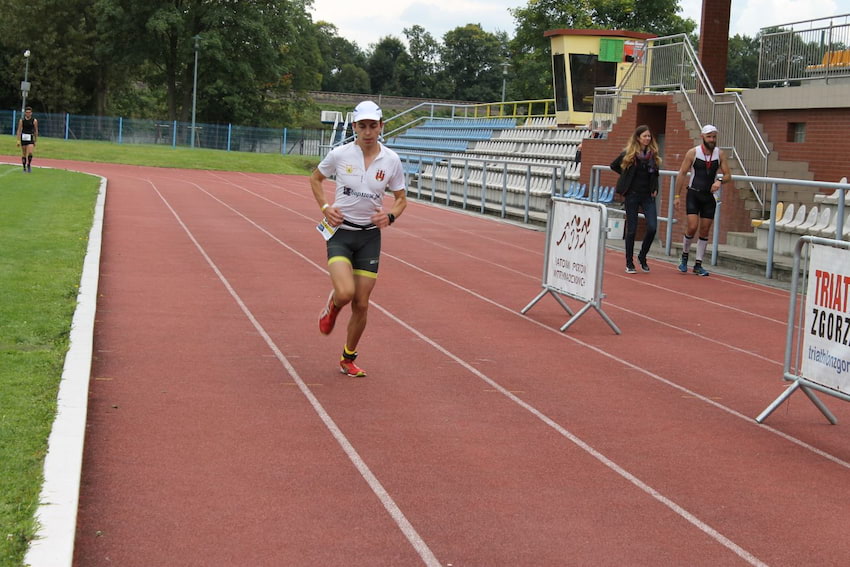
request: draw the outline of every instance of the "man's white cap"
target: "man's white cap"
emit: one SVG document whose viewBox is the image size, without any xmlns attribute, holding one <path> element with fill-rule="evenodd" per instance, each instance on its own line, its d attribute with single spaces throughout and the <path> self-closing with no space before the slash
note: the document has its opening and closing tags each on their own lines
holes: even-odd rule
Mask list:
<svg viewBox="0 0 850 567">
<path fill-rule="evenodd" d="M 712 133 L 716 133 L 719 131 L 718 130 L 715 126 L 710 124 L 706 124 L 701 130 L 701 135 L 706 135 Z"/>
<path fill-rule="evenodd" d="M 382 121 L 382 115 L 381 108 L 372 101 L 367 100 L 360 103 L 355 107 L 353 114 L 353 122 L 357 122 L 361 120 L 369 120 Z"/>
</svg>

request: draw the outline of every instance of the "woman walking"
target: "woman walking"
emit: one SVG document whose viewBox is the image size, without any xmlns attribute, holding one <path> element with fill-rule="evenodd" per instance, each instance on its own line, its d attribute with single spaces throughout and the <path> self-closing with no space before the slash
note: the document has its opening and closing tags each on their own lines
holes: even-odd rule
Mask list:
<svg viewBox="0 0 850 567">
<path fill-rule="evenodd" d="M 620 175 L 616 187 L 616 192 L 623 196 L 626 216 L 625 243 L 626 273 L 632 274 L 636 273 L 633 255 L 639 210 L 643 211 L 646 223 L 645 233 L 637 259 L 643 272 L 651 271 L 647 262 L 647 256 L 657 231 L 657 210 L 655 198 L 659 188 L 659 171 L 661 162 L 656 141 L 648 126 L 642 125 L 636 128 L 625 149 L 611 164 L 610 168 Z"/>
</svg>

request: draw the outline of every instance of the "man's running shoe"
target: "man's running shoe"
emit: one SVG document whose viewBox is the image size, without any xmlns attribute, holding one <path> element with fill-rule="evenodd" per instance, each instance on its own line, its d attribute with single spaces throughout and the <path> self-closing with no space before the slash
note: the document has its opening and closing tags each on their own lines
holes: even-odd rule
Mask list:
<svg viewBox="0 0 850 567">
<path fill-rule="evenodd" d="M 364 377 L 367 375 L 365 371 L 357 366 L 353 360 L 347 359 L 343 357 L 340 361 L 340 372 L 350 377 Z"/>
<path fill-rule="evenodd" d="M 334 291 L 332 290 L 329 295 L 328 300 L 319 317 L 319 329 L 321 333 L 327 335 L 331 333 L 335 325 L 335 322 L 340 310 L 333 302 Z"/>
<path fill-rule="evenodd" d="M 703 266 L 699 264 L 694 266 L 693 271 L 694 274 L 700 276 L 709 276 L 709 272 L 702 267 Z"/>
<path fill-rule="evenodd" d="M 683 273 L 687 273 L 688 269 L 687 263 L 687 259 L 683 257 L 682 257 L 681 261 L 678 267 L 679 271 Z"/>
</svg>

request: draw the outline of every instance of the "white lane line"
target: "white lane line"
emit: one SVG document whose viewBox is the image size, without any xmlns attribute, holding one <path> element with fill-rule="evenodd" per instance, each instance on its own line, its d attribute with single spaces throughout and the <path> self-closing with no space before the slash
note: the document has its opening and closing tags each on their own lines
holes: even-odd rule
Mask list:
<svg viewBox="0 0 850 567">
<path fill-rule="evenodd" d="M 513 314 L 523 320 L 545 329 L 566 340 L 570 340 L 603 356 L 617 361 L 627 367 L 688 395 L 771 433 L 844 468 L 850 469 L 850 462 L 845 461 L 808 443 L 763 423 L 759 425 L 754 419 L 716 401 L 691 390 L 672 381 L 565 333 L 537 321 L 511 308 L 494 301 L 458 284 L 386 252 L 381 254 L 394 259 L 405 265 L 432 277 L 494 306 Z M 234 208 L 196 184 L 191 184 L 241 217 L 276 242 L 319 269 L 326 273 L 325 268 L 320 266 L 287 244 Z M 290 211 L 298 216 L 309 219 L 306 215 L 288 208 L 262 196 L 240 187 L 241 189 L 262 199 L 280 208 Z"/>
<path fill-rule="evenodd" d="M 781 367 L 783 362 L 748 351 L 742 348 L 668 322 L 653 318 L 643 313 L 618 304 L 606 299 L 605 305 L 614 307 L 630 314 L 696 337 L 742 353 L 777 365 Z M 502 263 L 493 262 L 485 259 L 480 256 L 473 255 L 453 248 L 432 242 L 429 245 L 441 248 L 453 254 L 464 256 L 472 260 L 497 268 L 538 283 L 541 281 L 541 274 L 533 275 L 507 266 Z M 669 292 L 669 288 L 659 288 Z M 768 320 L 778 322 L 772 318 Z M 744 313 L 752 315 L 751 312 Z M 783 324 L 787 325 L 787 320 Z"/>
<path fill-rule="evenodd" d="M 527 411 L 611 470 L 650 496 L 717 542 L 751 565 L 764 567 L 766 564 L 700 519 L 628 471 L 534 407 L 445 348 L 406 323 L 376 303 L 374 306 L 395 322 L 458 364 L 516 404 Z"/>
<path fill-rule="evenodd" d="M 723 546 L 751 565 L 762 566 L 766 564 L 719 532 L 626 470 L 535 408 L 431 339 L 407 324 L 374 301 L 370 301 L 370 304 L 439 352 L 451 359 L 545 423 L 610 469 L 662 504 Z M 306 258 L 287 244 L 275 237 L 268 231 L 236 209 L 208 192 L 202 186 L 189 182 L 200 190 L 236 214 L 286 248 L 302 258 Z M 321 407 L 308 388 L 298 377 L 295 371 L 263 330 L 263 337 L 285 365 L 302 390 L 315 406 Z M 208 263 L 212 266 L 258 330 L 262 329 L 229 285 L 224 277 L 216 268 L 211 259 L 207 258 Z M 495 305 L 506 308 L 473 292 L 465 290 L 473 295 Z M 307 262 L 325 272 L 324 268 L 308 259 Z M 184 225 L 184 230 L 191 236 L 189 230 Z M 203 249 L 196 243 L 197 248 L 203 253 Z M 395 258 L 405 265 L 414 266 Z M 179 219 L 177 213 L 172 210 L 173 214 Z M 332 423 L 331 418 L 327 416 L 327 420 Z M 448 280 L 435 276 L 442 281 Z M 340 431 L 339 436 L 345 439 Z M 586 345 L 594 350 L 600 350 Z M 369 470 L 363 462 L 363 467 Z M 351 451 L 356 455 L 352 446 Z"/>
<path fill-rule="evenodd" d="M 787 325 L 787 319 L 779 320 L 740 308 L 702 298 L 653 284 L 640 278 L 629 278 L 634 282 L 685 297 L 690 301 L 704 302 L 714 306 L 723 308 L 781 325 Z M 286 211 L 303 218 L 318 221 L 318 218 L 311 217 L 275 201 L 235 182 L 222 180 L 226 183 Z M 502 246 L 509 245 L 524 252 L 529 252 L 527 248 L 480 234 L 470 230 L 460 229 L 453 226 L 445 225 L 455 231 L 486 240 L 497 242 Z M 486 261 L 477 256 L 470 255 L 451 247 L 432 242 L 431 245 L 448 250 L 455 254 L 463 255 L 478 261 Z M 741 286 L 743 285 L 729 278 L 717 278 L 727 283 Z M 627 278 L 618 272 L 606 271 L 605 275 Z M 775 292 L 775 288 L 771 288 L 760 284 L 753 284 L 764 288 L 765 292 Z M 392 230 L 413 236 L 411 232 L 404 229 L 395 228 Z M 531 252 L 542 257 L 542 252 L 536 250 Z M 506 270 L 515 271 L 505 266 L 499 266 Z M 523 272 L 516 271 L 526 277 L 530 277 Z M 434 221 L 427 221 L 435 224 L 443 225 Z M 290 190 L 286 192 L 293 194 Z M 535 278 L 539 281 L 539 277 Z"/>
<path fill-rule="evenodd" d="M 431 272 L 389 254 L 384 254 L 415 270 L 419 271 L 466 293 L 480 300 L 514 315 L 523 320 L 538 326 L 565 339 L 569 340 L 602 356 L 620 363 L 628 368 L 651 378 L 717 408 L 750 424 L 770 432 L 826 459 L 845 468 L 850 469 L 850 463 L 770 426 L 758 423 L 753 419 L 712 399 L 665 378 L 631 362 L 572 336 L 522 314 L 516 309 L 506 306 Z"/>
<path fill-rule="evenodd" d="M 442 565 L 368 466 L 316 397 L 247 306 L 233 287 L 184 222 L 180 216 L 158 189 L 154 183 L 148 180 L 157 194 L 237 304 L 307 399 L 332 435 L 402 532 L 421 558 L 424 564 L 433 567 Z M 309 262 L 317 267 L 315 263 Z"/>
</svg>

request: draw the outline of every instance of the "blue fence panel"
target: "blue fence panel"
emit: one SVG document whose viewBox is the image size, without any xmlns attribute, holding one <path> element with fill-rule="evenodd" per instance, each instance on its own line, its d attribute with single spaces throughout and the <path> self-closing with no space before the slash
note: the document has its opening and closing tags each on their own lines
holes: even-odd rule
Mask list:
<svg viewBox="0 0 850 567">
<path fill-rule="evenodd" d="M 64 114 L 34 113 L 38 120 L 40 136 L 62 139 L 79 140 L 94 140 L 125 144 L 158 144 L 176 147 L 189 147 L 193 144 L 190 135 L 193 126 L 189 122 L 111 117 L 85 116 Z M 324 130 L 308 129 L 259 128 L 226 124 L 195 123 L 195 147 L 233 151 L 320 156 Z M 14 135 L 21 115 L 18 110 L 0 111 L 0 134 Z"/>
</svg>

